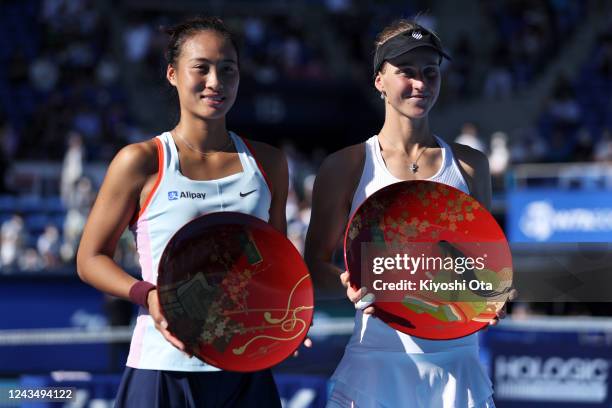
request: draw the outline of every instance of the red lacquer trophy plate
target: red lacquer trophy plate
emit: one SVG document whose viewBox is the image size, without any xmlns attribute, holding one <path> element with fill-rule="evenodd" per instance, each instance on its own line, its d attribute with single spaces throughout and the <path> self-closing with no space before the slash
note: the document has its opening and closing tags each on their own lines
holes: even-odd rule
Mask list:
<svg viewBox="0 0 612 408">
<path fill-rule="evenodd" d="M 344 244 L 345 265 L 349 272 L 351 285 L 355 288 L 366 286 L 369 292 L 375 294 L 375 315 L 394 328 L 408 334 L 425 339 L 453 339 L 471 334 L 488 325 L 507 301 L 512 283 L 512 266 L 511 253 L 503 231 L 489 212 L 474 198 L 451 186 L 429 181 L 405 181 L 390 185 L 376 192 L 365 200 L 352 216 L 346 230 Z M 385 259 L 394 257 L 398 262 L 389 261 L 389 269 L 383 269 Z"/>
<path fill-rule="evenodd" d="M 218 212 L 201 216 L 183 226 L 170 240 L 161 257 L 158 274 L 158 291 L 162 312 L 169 324 L 168 330 L 185 344 L 186 348 L 203 361 L 224 370 L 247 372 L 261 370 L 276 365 L 292 354 L 302 343 L 311 324 L 313 312 L 313 292 L 311 278 L 300 254 L 286 237 L 264 221 L 246 214 L 231 212 Z"/>
</svg>

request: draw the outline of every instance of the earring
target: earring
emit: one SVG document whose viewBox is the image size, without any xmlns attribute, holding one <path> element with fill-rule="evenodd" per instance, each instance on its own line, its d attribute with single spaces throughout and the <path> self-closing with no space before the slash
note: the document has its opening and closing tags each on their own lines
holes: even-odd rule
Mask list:
<svg viewBox="0 0 612 408">
<path fill-rule="evenodd" d="M 380 95 L 380 99 L 384 100 L 385 99 L 385 95 L 384 92 L 381 92 Z"/>
</svg>

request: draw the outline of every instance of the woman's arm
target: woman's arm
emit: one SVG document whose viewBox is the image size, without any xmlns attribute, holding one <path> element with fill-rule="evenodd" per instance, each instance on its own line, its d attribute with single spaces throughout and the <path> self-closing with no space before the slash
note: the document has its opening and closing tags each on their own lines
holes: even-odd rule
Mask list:
<svg viewBox="0 0 612 408">
<path fill-rule="evenodd" d="M 289 177 L 287 160 L 285 154 L 279 149 L 261 142 L 248 141 L 255 151 L 253 152 L 262 167 L 269 182 L 272 196 L 269 212 L 269 223 L 278 230 L 286 235 L 287 222 L 286 217 L 286 205 L 288 193 Z M 302 344 L 308 348 L 312 346 L 312 341 L 307 337 Z M 298 355 L 297 349 L 294 353 L 294 357 Z"/>
<path fill-rule="evenodd" d="M 285 235 L 287 226 L 286 219 L 286 205 L 288 193 L 288 185 L 289 181 L 287 160 L 285 154 L 279 149 L 264 143 L 249 140 L 248 143 L 254 150 L 253 154 L 262 167 L 269 182 L 272 196 L 269 212 L 269 223 Z"/>
<path fill-rule="evenodd" d="M 314 184 L 312 210 L 310 223 L 307 234 L 305 246 L 305 259 L 315 280 L 319 282 L 327 282 L 331 276 L 335 281 L 340 275 L 342 284 L 347 288 L 347 295 L 351 301 L 356 302 L 365 294 L 360 290 L 353 290 L 348 283 L 348 273 L 334 265 L 332 261 L 333 254 L 343 236 L 350 213 L 352 199 L 360 179 L 363 168 L 364 158 L 364 145 L 360 144 L 349 147 L 331 155 L 324 161 L 319 170 Z"/>
<path fill-rule="evenodd" d="M 138 281 L 114 262 L 113 257 L 118 240 L 129 223 L 133 215 L 151 190 L 155 181 L 157 172 L 157 150 L 154 140 L 127 146 L 120 151 L 111 163 L 86 224 L 77 254 L 77 272 L 83 281 L 102 291 L 129 300 L 130 289 Z M 157 292 L 155 289 L 148 292 L 146 300 L 147 307 L 156 327 L 167 340 L 180 350 L 184 350 L 184 344 L 167 331 L 167 323 L 161 313 Z"/>
<path fill-rule="evenodd" d="M 125 299 L 129 299 L 129 289 L 137 281 L 114 262 L 113 257 L 118 240 L 128 225 L 130 220 L 138 207 L 140 194 L 146 182 L 151 175 L 151 163 L 157 164 L 155 145 L 151 146 L 145 143 L 126 146 L 118 153 L 111 163 L 87 221 L 79 247 L 77 255 L 77 272 L 82 280 L 102 291 Z M 154 169 L 153 174 L 158 170 Z"/>
<path fill-rule="evenodd" d="M 491 177 L 488 158 L 481 152 L 468 146 L 454 143 L 452 149 L 457 160 L 460 165 L 460 169 L 467 183 L 470 190 L 470 195 L 480 202 L 490 212 L 492 196 Z"/>
</svg>

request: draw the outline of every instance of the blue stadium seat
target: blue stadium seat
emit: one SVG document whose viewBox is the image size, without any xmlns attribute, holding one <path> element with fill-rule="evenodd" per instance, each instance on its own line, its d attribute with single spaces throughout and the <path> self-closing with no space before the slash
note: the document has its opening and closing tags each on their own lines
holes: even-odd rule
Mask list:
<svg viewBox="0 0 612 408">
<path fill-rule="evenodd" d="M 17 199 L 17 207 L 18 211 L 22 212 L 28 214 L 26 213 L 44 212 L 44 202 L 42 198 L 36 195 L 25 195 L 27 196 L 22 196 Z"/>
<path fill-rule="evenodd" d="M 13 213 L 6 212 L 4 213 L 0 213 L 0 225 L 11 218 L 12 218 L 13 214 Z"/>
<path fill-rule="evenodd" d="M 47 198 L 43 201 L 45 201 L 44 206 L 44 210 L 50 215 L 60 214 L 64 214 L 66 210 L 60 196 L 52 196 Z"/>
<path fill-rule="evenodd" d="M 60 233 L 63 231 L 65 219 L 66 218 L 65 213 L 63 214 L 58 214 L 51 217 L 50 222 L 56 226 L 59 229 Z"/>
<path fill-rule="evenodd" d="M 15 197 L 10 195 L 1 195 L 0 198 L 0 212 L 3 212 L 12 213 L 17 211 L 17 203 Z"/>
<path fill-rule="evenodd" d="M 28 231 L 32 234 L 36 236 L 40 235 L 44 231 L 45 227 L 49 224 L 51 220 L 49 218 L 46 214 L 39 213 L 31 215 L 25 217 L 25 224 Z"/>
</svg>

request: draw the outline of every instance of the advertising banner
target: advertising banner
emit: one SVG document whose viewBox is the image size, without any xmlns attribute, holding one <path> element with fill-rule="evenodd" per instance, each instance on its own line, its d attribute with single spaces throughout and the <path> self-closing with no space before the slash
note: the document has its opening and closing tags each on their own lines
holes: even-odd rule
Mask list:
<svg viewBox="0 0 612 408">
<path fill-rule="evenodd" d="M 568 191 L 541 189 L 522 190 L 508 192 L 508 208 L 506 229 L 508 237 L 511 242 L 610 242 L 612 237 L 612 191 Z"/>
<path fill-rule="evenodd" d="M 499 327 L 486 333 L 483 337 L 484 345 L 488 351 L 492 367 L 491 374 L 495 392 L 494 396 L 497 408 L 529 407 L 534 408 L 565 407 L 569 408 L 602 407 L 609 407 L 612 402 L 610 386 L 610 371 L 612 352 L 610 348 L 610 332 L 595 328 L 575 330 L 565 323 L 557 328 L 543 327 L 539 330 L 535 327 L 525 328 L 514 327 L 506 328 Z"/>
</svg>

